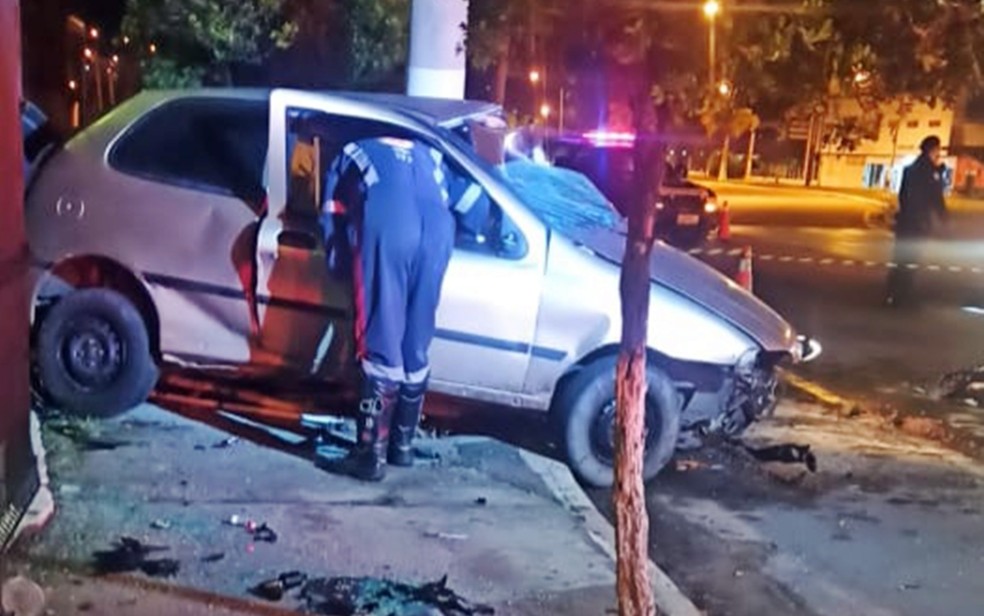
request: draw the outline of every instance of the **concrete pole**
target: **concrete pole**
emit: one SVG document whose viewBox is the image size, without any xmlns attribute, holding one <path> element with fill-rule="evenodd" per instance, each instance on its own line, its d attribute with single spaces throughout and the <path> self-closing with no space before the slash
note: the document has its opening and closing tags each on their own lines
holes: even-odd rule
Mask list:
<svg viewBox="0 0 984 616">
<path fill-rule="evenodd" d="M 465 89 L 466 61 L 463 26 L 468 23 L 468 0 L 413 0 L 411 16 L 410 45 L 407 92 L 410 96 L 417 96 L 456 99 L 464 98 Z"/>
<path fill-rule="evenodd" d="M 3 366 L 0 370 L 0 551 L 5 540 L 9 538 L 10 524 L 17 516 L 15 512 L 33 497 L 36 486 L 30 442 L 29 431 L 29 384 L 28 305 L 26 287 L 28 255 L 23 216 L 24 168 L 20 119 L 21 75 L 19 0 L 0 0 L 0 156 L 0 231 L 0 324 L 0 356 Z M 0 568 L 5 559 L 0 556 Z"/>
</svg>

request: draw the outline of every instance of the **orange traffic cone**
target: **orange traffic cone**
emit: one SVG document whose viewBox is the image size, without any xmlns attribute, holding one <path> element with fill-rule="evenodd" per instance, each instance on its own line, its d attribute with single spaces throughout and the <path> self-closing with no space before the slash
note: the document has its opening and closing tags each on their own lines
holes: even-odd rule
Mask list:
<svg viewBox="0 0 984 616">
<path fill-rule="evenodd" d="M 753 268 L 752 270 L 753 254 L 750 246 L 746 246 L 743 250 L 739 264 L 735 282 L 742 288 L 751 293 L 753 292 Z"/>
<path fill-rule="evenodd" d="M 731 239 L 730 220 L 730 215 L 728 202 L 724 201 L 722 206 L 719 210 L 718 215 L 718 240 L 727 241 Z"/>
</svg>

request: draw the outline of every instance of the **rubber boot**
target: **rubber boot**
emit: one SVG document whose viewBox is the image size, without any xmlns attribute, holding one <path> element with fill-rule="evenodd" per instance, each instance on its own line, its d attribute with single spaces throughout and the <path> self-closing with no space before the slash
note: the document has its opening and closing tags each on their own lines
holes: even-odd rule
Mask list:
<svg viewBox="0 0 984 616">
<path fill-rule="evenodd" d="M 360 480 L 376 482 L 385 479 L 386 456 L 392 418 L 397 404 L 399 392 L 399 384 L 389 380 L 365 376 L 363 383 L 363 393 L 357 416 L 357 441 L 355 447 L 345 458 L 325 462 L 320 466 L 330 472 L 350 476 Z"/>
<path fill-rule="evenodd" d="M 414 458 L 412 446 L 414 437 L 420 421 L 427 385 L 426 381 L 422 383 L 412 384 L 405 383 L 401 385 L 399 399 L 393 419 L 392 431 L 388 449 L 388 462 L 392 465 L 400 467 L 409 467 L 413 465 Z"/>
</svg>

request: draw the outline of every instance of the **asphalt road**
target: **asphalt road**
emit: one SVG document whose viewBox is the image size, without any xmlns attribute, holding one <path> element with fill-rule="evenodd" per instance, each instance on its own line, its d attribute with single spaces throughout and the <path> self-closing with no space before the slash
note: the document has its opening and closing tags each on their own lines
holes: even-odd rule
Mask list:
<svg viewBox="0 0 984 616">
<path fill-rule="evenodd" d="M 919 306 L 905 311 L 884 306 L 887 275 L 891 268 L 911 265 L 893 262 L 893 236 L 883 225 L 873 224 L 883 204 L 852 195 L 784 188 L 774 189 L 714 186 L 733 205 L 733 237 L 727 245 L 709 244 L 700 257 L 726 273 L 735 270 L 738 261 L 727 252 L 746 245 L 753 247 L 755 292 L 802 331 L 821 340 L 825 352 L 817 362 L 797 368 L 801 374 L 845 393 L 896 392 L 912 385 L 931 386 L 946 372 L 969 368 L 984 362 L 984 317 L 973 308 L 984 307 L 984 213 L 966 204 L 955 209 L 948 224 L 933 238 L 920 243 L 919 250 L 922 256 L 915 271 Z"/>
</svg>

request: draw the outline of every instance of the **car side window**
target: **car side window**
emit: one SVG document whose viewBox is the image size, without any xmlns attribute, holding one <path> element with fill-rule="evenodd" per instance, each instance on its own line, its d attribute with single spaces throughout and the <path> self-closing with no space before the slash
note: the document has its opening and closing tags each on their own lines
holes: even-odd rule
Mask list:
<svg viewBox="0 0 984 616">
<path fill-rule="evenodd" d="M 468 172 L 452 161 L 445 165 L 445 172 L 448 176 L 448 184 L 451 188 L 450 201 L 451 208 L 456 208 L 456 249 L 487 254 L 506 259 L 519 259 L 525 256 L 528 250 L 525 238 L 519 229 L 481 185 Z"/>
<path fill-rule="evenodd" d="M 237 197 L 258 211 L 265 197 L 264 175 L 269 127 L 268 102 L 258 101 L 201 97 L 178 99 L 164 104 L 145 115 L 125 132 L 110 152 L 109 163 L 119 171 L 153 181 L 180 186 L 186 188 Z"/>
</svg>

